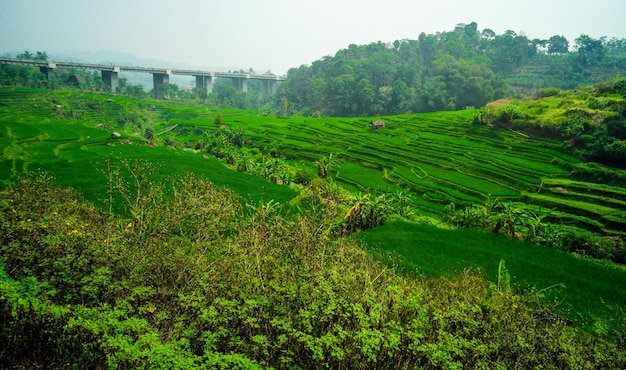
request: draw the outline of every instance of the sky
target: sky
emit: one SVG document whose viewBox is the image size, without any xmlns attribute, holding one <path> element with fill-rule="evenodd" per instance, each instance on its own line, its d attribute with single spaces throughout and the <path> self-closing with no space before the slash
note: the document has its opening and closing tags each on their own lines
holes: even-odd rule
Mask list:
<svg viewBox="0 0 626 370">
<path fill-rule="evenodd" d="M 214 66 L 285 74 L 289 68 L 307 65 L 350 45 L 418 38 L 420 33 L 430 34 L 453 30 L 457 24 L 477 22 L 479 31 L 488 28 L 500 34 L 509 29 L 531 38 L 547 39 L 555 35 L 566 36 L 571 46 L 582 33 L 594 38 L 604 37 L 626 38 L 626 0 L 432 0 L 427 2 L 414 0 L 178 0 L 0 0 L 0 54 L 19 51 L 45 51 L 50 54 L 72 50 L 91 52 L 107 50 L 129 53 L 138 57 L 192 65 L 200 67 Z"/>
</svg>

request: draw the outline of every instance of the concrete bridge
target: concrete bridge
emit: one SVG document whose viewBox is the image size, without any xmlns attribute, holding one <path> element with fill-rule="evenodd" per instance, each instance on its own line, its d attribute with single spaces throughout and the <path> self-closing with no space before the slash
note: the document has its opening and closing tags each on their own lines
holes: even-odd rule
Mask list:
<svg viewBox="0 0 626 370">
<path fill-rule="evenodd" d="M 262 84 L 262 95 L 274 94 L 279 83 L 285 80 L 285 77 L 271 74 L 253 74 L 205 71 L 197 70 L 172 69 L 129 66 L 119 66 L 83 63 L 50 61 L 23 59 L 0 57 L 0 64 L 9 64 L 31 66 L 38 67 L 45 76 L 49 78 L 56 68 L 75 68 L 100 70 L 102 78 L 105 84 L 115 94 L 118 84 L 118 74 L 123 71 L 130 72 L 151 73 L 153 76 L 153 82 L 155 98 L 157 97 L 158 87 L 169 82 L 169 75 L 181 75 L 194 76 L 196 80 L 196 87 L 206 89 L 208 93 L 212 92 L 213 82 L 213 78 L 227 78 L 231 79 L 233 86 L 240 91 L 247 91 L 247 82 L 250 80 L 260 80 Z"/>
</svg>

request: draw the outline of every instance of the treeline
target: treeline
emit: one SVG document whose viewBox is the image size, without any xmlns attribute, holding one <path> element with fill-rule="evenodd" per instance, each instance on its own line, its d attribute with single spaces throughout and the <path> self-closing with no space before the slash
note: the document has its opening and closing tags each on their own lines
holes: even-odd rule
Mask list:
<svg viewBox="0 0 626 370">
<path fill-rule="evenodd" d="M 576 39 L 573 48 L 565 37 L 556 35 L 547 40 L 530 39 L 526 35 L 508 31 L 500 35 L 489 29 L 479 30 L 477 24 L 473 22 L 469 24 L 460 24 L 452 31 L 433 34 L 422 33 L 417 40 L 397 40 L 392 43 L 377 42 L 366 45 L 354 45 L 307 65 L 291 69 L 276 98 L 277 111 L 281 114 L 348 116 L 363 116 L 461 109 L 470 106 L 482 106 L 492 100 L 531 92 L 535 89 L 545 87 L 572 88 L 578 85 L 603 80 L 621 73 L 626 65 L 626 39 L 591 38 L 585 34 Z"/>
<path fill-rule="evenodd" d="M 509 30 L 499 35 L 490 29 L 479 30 L 476 22 L 459 25 L 452 31 L 429 34 L 421 33 L 417 40 L 409 39 L 397 40 L 392 43 L 377 42 L 366 45 L 351 45 L 335 54 L 288 71 L 287 78 L 271 100 L 263 99 L 259 81 L 249 81 L 247 93 L 238 91 L 225 79 L 217 79 L 212 93 L 196 89 L 183 89 L 174 84 L 164 84 L 157 93 L 161 98 L 198 100 L 213 106 L 227 106 L 245 109 L 259 109 L 280 115 L 333 116 L 368 116 L 461 109 L 474 106 L 479 107 L 499 98 L 528 96 L 538 89 L 550 87 L 566 89 L 599 82 L 624 73 L 626 66 L 626 39 L 602 37 L 598 39 L 583 34 L 571 42 L 563 36 L 555 35 L 546 40 L 536 39 Z M 35 68 L 1 65 L 0 70 L 0 84 L 39 87 L 69 86 L 97 90 L 105 90 L 98 73 L 75 69 L 61 72 L 48 81 Z M 141 97 L 154 95 L 153 91 L 146 92 L 141 85 L 132 85 L 120 78 L 119 93 Z M 27 59 L 47 59 L 47 53 L 26 51 L 16 57 Z"/>
</svg>

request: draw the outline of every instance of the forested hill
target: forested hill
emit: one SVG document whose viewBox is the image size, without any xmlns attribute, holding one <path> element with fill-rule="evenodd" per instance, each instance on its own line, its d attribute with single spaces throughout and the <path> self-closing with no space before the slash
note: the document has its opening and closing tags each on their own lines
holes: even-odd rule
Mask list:
<svg viewBox="0 0 626 370">
<path fill-rule="evenodd" d="M 290 114 L 344 116 L 364 116 L 461 109 L 470 106 L 484 106 L 487 102 L 502 98 L 526 95 L 539 88 L 550 87 L 565 89 L 598 82 L 624 73 L 626 66 L 626 39 L 602 37 L 598 40 L 583 34 L 572 42 L 563 36 L 555 35 L 546 40 L 532 39 L 525 35 L 506 30 L 501 36 L 490 29 L 479 30 L 476 23 L 458 24 L 453 31 L 430 34 L 421 33 L 418 39 L 397 40 L 392 43 L 377 42 L 366 45 L 351 45 L 332 56 L 327 56 L 306 66 L 290 69 L 277 97 L 280 114 Z"/>
</svg>

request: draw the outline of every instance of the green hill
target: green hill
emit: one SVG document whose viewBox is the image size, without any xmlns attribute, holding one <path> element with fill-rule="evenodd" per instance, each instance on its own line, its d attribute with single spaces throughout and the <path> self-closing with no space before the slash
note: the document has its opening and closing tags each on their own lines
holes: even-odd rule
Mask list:
<svg viewBox="0 0 626 370">
<path fill-rule="evenodd" d="M 60 184 L 72 187 L 84 193 L 89 200 L 97 202 L 106 196 L 102 193 L 107 181 L 106 162 L 124 159 L 138 159 L 150 161 L 159 176 L 183 176 L 189 172 L 210 177 L 215 184 L 231 188 L 247 199 L 259 200 L 263 198 L 286 202 L 295 196 L 295 192 L 250 175 L 230 170 L 212 156 L 205 155 L 173 146 L 155 146 L 142 137 L 142 125 L 160 131 L 177 122 L 169 117 L 175 115 L 178 120 L 187 122 L 179 130 L 194 125 L 194 121 L 202 122 L 206 128 L 212 124 L 212 116 L 206 108 L 197 109 L 160 102 L 149 102 L 127 97 L 73 92 L 45 92 L 38 90 L 2 88 L 0 94 L 0 141 L 2 149 L 0 180 L 9 180 L 26 171 L 42 170 L 51 173 Z M 112 138 L 112 134 L 118 131 L 124 134 L 119 138 Z"/>
<path fill-rule="evenodd" d="M 0 87 L 0 178 L 3 182 L 0 204 L 0 315 L 2 319 L 0 358 L 27 363 L 97 367 L 136 367 L 146 365 L 174 367 L 306 367 L 313 363 L 331 367 L 483 367 L 488 366 L 621 367 L 625 363 L 620 341 L 623 335 L 624 270 L 609 261 L 600 262 L 474 230 L 448 230 L 465 216 L 514 239 L 552 238 L 579 255 L 600 253 L 618 260 L 626 221 L 626 190 L 622 185 L 588 181 L 575 175 L 588 165 L 559 141 L 475 121 L 478 110 L 354 118 L 270 117 L 251 111 L 216 109 L 186 102 L 145 100 L 107 94 Z M 344 234 L 383 224 L 373 230 L 356 234 L 360 243 Z M 609 176 L 619 176 L 619 171 L 598 164 Z M 380 119 L 386 124 L 373 131 L 371 121 Z M 546 217 L 532 225 L 531 215 Z M 574 239 L 585 232 L 592 237 Z"/>
<path fill-rule="evenodd" d="M 469 106 L 480 107 L 496 99 L 527 96 L 542 88 L 574 89 L 578 86 L 598 83 L 614 77 L 623 76 L 626 65 L 626 43 L 624 39 L 602 37 L 598 40 L 584 34 L 572 41 L 556 35 L 546 40 L 536 39 L 508 30 L 499 35 L 489 28 L 480 30 L 475 22 L 458 24 L 454 30 L 431 34 L 421 33 L 417 39 L 403 39 L 388 43 L 379 42 L 362 45 L 352 44 L 334 54 L 290 70 L 275 99 L 277 110 L 283 114 L 297 113 L 303 115 L 353 116 L 392 115 L 410 112 L 426 112 L 463 109 Z"/>
<path fill-rule="evenodd" d="M 501 260 L 505 260 L 507 268 L 511 276 L 511 284 L 521 291 L 530 287 L 540 290 L 546 289 L 544 293 L 549 299 L 558 302 L 555 311 L 573 322 L 576 326 L 592 328 L 595 321 L 601 318 L 607 322 L 614 322 L 615 309 L 624 305 L 626 298 L 621 288 L 626 282 L 626 270 L 622 267 L 610 268 L 606 265 L 590 259 L 583 259 L 552 249 L 505 239 L 496 235 L 467 229 L 447 230 L 430 226 L 405 223 L 391 223 L 381 227 L 358 234 L 358 238 L 364 240 L 374 253 L 383 256 L 387 253 L 392 253 L 392 261 L 411 274 L 423 274 L 436 277 L 454 276 L 465 269 L 478 269 L 485 272 L 489 280 L 498 281 L 498 267 Z"/>
</svg>

